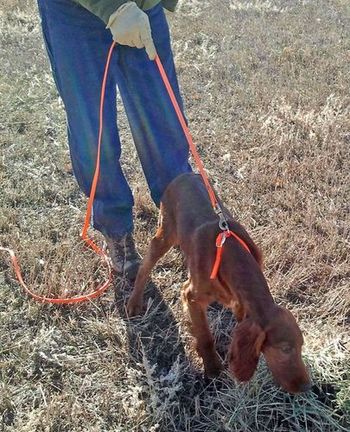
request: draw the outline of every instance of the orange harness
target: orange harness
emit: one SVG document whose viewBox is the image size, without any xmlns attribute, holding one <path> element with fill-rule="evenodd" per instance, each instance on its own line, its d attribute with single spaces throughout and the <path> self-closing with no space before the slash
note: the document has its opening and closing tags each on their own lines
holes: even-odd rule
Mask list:
<svg viewBox="0 0 350 432">
<path fill-rule="evenodd" d="M 96 298 L 106 291 L 112 281 L 112 272 L 110 262 L 105 251 L 95 244 L 93 240 L 88 237 L 88 230 L 90 223 L 92 208 L 97 186 L 100 170 L 100 162 L 103 126 L 103 112 L 106 82 L 112 53 L 116 44 L 114 41 L 109 49 L 102 83 L 99 114 L 99 128 L 97 153 L 95 170 L 90 194 L 89 196 L 83 229 L 82 228 L 81 236 L 87 246 L 94 250 L 105 261 L 108 271 L 108 275 L 107 280 L 91 293 L 80 296 L 64 298 L 54 298 L 38 295 L 29 289 L 23 279 L 18 261 L 13 250 L 6 248 L 0 246 L 0 251 L 7 252 L 10 256 L 17 278 L 26 293 L 36 300 L 43 303 L 66 304 L 71 304 L 78 303 Z M 215 261 L 210 278 L 215 280 L 220 265 L 223 245 L 228 237 L 233 237 L 249 252 L 249 248 L 243 240 L 229 229 L 227 221 L 213 191 L 203 165 L 193 141 L 190 133 L 165 71 L 158 56 L 155 60 L 161 76 L 188 142 L 190 150 L 207 189 L 212 206 L 219 218 L 219 226 L 222 232 L 218 234 L 216 241 L 217 252 Z"/>
<path fill-rule="evenodd" d="M 232 237 L 234 237 L 242 246 L 245 250 L 246 249 L 250 254 L 251 252 L 249 248 L 245 242 L 236 234 L 232 231 L 230 230 L 226 230 L 220 233 L 219 233 L 216 239 L 216 244 L 217 250 L 216 257 L 210 278 L 211 279 L 215 279 L 217 276 L 221 260 L 222 254 L 222 249 L 225 242 L 227 238 Z"/>
</svg>

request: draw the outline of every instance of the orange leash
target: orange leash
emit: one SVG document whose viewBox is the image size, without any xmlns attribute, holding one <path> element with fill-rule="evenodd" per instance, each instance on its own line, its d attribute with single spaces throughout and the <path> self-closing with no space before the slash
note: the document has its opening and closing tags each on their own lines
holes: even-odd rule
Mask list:
<svg viewBox="0 0 350 432">
<path fill-rule="evenodd" d="M 185 120 L 181 110 L 179 106 L 172 88 L 162 64 L 158 56 L 154 59 L 158 67 L 159 71 L 168 93 L 180 123 L 189 145 L 189 147 L 195 161 L 195 163 L 202 177 L 208 192 L 214 210 L 217 210 L 219 207 L 215 194 L 211 186 L 207 175 L 200 157 L 194 144 L 192 138 Z"/>
<path fill-rule="evenodd" d="M 21 285 L 26 293 L 32 297 L 33 299 L 43 303 L 64 304 L 72 304 L 79 303 L 99 297 L 105 292 L 112 282 L 112 271 L 109 259 L 105 251 L 97 245 L 93 240 L 89 238 L 87 233 L 89 227 L 93 203 L 96 191 L 100 169 L 100 160 L 103 129 L 103 110 L 106 84 L 110 62 L 115 43 L 113 43 L 109 50 L 104 73 L 101 90 L 99 116 L 99 125 L 98 142 L 97 155 L 94 175 L 90 195 L 88 201 L 84 225 L 82 231 L 81 236 L 87 246 L 89 247 L 102 257 L 108 269 L 108 275 L 107 280 L 91 293 L 84 295 L 74 297 L 62 298 L 54 298 L 38 295 L 29 289 L 23 279 L 18 261 L 13 250 L 4 247 L 0 247 L 0 251 L 3 251 L 9 253 L 16 276 Z"/>
<path fill-rule="evenodd" d="M 64 304 L 73 304 L 87 301 L 100 296 L 105 292 L 112 282 L 112 271 L 109 259 L 105 251 L 98 246 L 87 234 L 91 218 L 93 203 L 96 192 L 100 170 L 100 161 L 103 130 L 103 114 L 105 91 L 111 57 L 116 43 L 113 42 L 108 53 L 102 84 L 100 101 L 98 143 L 95 170 L 90 195 L 88 200 L 87 209 L 81 236 L 87 246 L 96 252 L 105 261 L 108 271 L 108 275 L 107 280 L 91 293 L 79 296 L 67 298 L 52 298 L 39 295 L 30 290 L 23 279 L 18 261 L 13 250 L 6 248 L 0 246 L 0 251 L 4 251 L 10 255 L 11 261 L 18 280 L 26 293 L 36 300 L 43 303 Z M 251 252 L 243 240 L 230 230 L 210 183 L 202 162 L 195 146 L 183 115 L 177 101 L 165 71 L 158 56 L 155 60 L 162 78 L 187 140 L 196 165 L 202 177 L 208 192 L 210 200 L 214 210 L 218 214 L 219 220 L 219 226 L 222 231 L 218 236 L 216 240 L 217 253 L 213 269 L 210 278 L 214 279 L 217 275 L 221 260 L 222 252 L 222 248 L 226 239 L 231 236 L 237 239 L 242 246 L 249 252 Z"/>
<path fill-rule="evenodd" d="M 113 42 L 109 50 L 106 63 L 102 84 L 100 101 L 99 118 L 99 123 L 98 144 L 96 162 L 94 175 L 90 195 L 88 201 L 84 224 L 81 235 L 82 238 L 95 252 L 100 254 L 102 251 L 88 236 L 87 234 L 90 223 L 92 211 L 93 203 L 96 192 L 100 170 L 100 163 L 101 149 L 103 130 L 103 111 L 104 103 L 105 91 L 109 68 L 110 62 L 112 56 L 113 50 L 116 44 L 117 43 Z"/>
<path fill-rule="evenodd" d="M 195 163 L 201 175 L 208 192 L 211 203 L 214 210 L 217 214 L 219 218 L 219 227 L 223 231 L 217 235 L 216 244 L 217 249 L 215 262 L 209 279 L 216 279 L 222 257 L 222 248 L 227 238 L 233 237 L 250 253 L 251 253 L 249 248 L 243 240 L 236 234 L 230 230 L 227 221 L 219 204 L 212 188 L 200 157 L 194 144 L 192 138 L 185 120 L 165 71 L 158 56 L 157 56 L 155 60 L 164 83 L 177 115 L 189 145 L 190 150 L 195 161 Z"/>
<path fill-rule="evenodd" d="M 26 293 L 30 296 L 35 300 L 39 302 L 46 303 L 59 304 L 63 305 L 79 303 L 96 298 L 102 295 L 102 293 L 106 291 L 110 284 L 112 280 L 112 273 L 111 268 L 108 257 L 103 250 L 101 255 L 105 261 L 108 268 L 108 279 L 94 291 L 88 294 L 80 296 L 64 298 L 52 298 L 44 296 L 39 295 L 30 290 L 27 286 L 23 279 L 18 261 L 14 253 L 11 249 L 0 247 L 0 251 L 3 251 L 9 253 L 12 263 L 14 270 L 18 280 Z"/>
</svg>

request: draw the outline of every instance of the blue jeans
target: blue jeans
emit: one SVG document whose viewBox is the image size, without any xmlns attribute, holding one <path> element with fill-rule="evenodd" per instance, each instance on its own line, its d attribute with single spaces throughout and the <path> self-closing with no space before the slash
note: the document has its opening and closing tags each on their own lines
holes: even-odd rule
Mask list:
<svg viewBox="0 0 350 432">
<path fill-rule="evenodd" d="M 153 200 L 158 206 L 165 188 L 179 174 L 192 171 L 188 161 L 188 145 L 158 71 L 156 64 L 148 59 L 146 50 L 117 45 L 113 53 L 107 85 L 104 109 L 104 130 L 102 146 L 100 175 L 93 208 L 93 226 L 107 236 L 118 238 L 133 230 L 132 208 L 134 203 L 132 193 L 119 163 L 121 147 L 117 126 L 116 93 L 118 87 L 130 125 L 133 138 Z M 108 51 L 112 42 L 111 34 L 102 20 L 71 0 L 38 0 L 44 38 L 55 82 L 66 109 L 70 152 L 74 174 L 82 191 L 88 196 L 90 192 L 94 170 L 97 148 L 99 100 L 103 74 Z M 162 6 L 158 5 L 147 11 L 157 52 L 167 73 L 179 103 L 183 107 L 177 80 L 170 43 L 169 29 Z"/>
</svg>

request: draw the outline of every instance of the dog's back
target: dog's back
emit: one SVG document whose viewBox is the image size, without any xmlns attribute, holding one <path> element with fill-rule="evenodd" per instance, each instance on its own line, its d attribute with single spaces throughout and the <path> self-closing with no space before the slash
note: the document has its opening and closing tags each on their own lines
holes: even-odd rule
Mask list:
<svg viewBox="0 0 350 432">
<path fill-rule="evenodd" d="M 208 192 L 200 175 L 192 173 L 187 173 L 179 176 L 168 186 L 162 198 L 162 211 L 166 228 L 171 230 L 173 238 L 177 240 L 173 242 L 179 245 L 186 255 L 193 255 L 193 247 L 199 247 L 201 251 L 211 255 L 210 263 L 214 261 L 215 255 L 215 244 L 216 238 L 220 231 L 218 217 L 214 211 L 210 202 Z M 247 245 L 256 261 L 261 266 L 262 258 L 259 250 L 244 228 L 238 222 L 234 220 L 231 214 L 222 204 L 218 198 L 217 198 L 224 212 L 229 224 L 229 228 L 243 240 Z"/>
<path fill-rule="evenodd" d="M 169 184 L 162 198 L 162 209 L 164 216 L 169 217 L 173 222 L 172 226 L 175 231 L 179 243 L 184 243 L 183 240 L 191 236 L 194 230 L 198 227 L 209 222 L 218 220 L 213 210 L 209 200 L 208 193 L 200 175 L 192 173 L 185 173 L 177 177 Z"/>
</svg>

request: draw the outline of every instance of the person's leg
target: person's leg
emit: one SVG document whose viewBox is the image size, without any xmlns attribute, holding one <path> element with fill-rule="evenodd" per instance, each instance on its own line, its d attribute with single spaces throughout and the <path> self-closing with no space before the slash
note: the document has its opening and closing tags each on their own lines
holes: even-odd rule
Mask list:
<svg viewBox="0 0 350 432">
<path fill-rule="evenodd" d="M 191 168 L 188 162 L 188 144 L 155 63 L 150 61 L 144 49 L 131 48 L 126 46 L 117 46 L 117 82 L 127 114 L 134 140 L 151 193 L 154 202 L 158 205 L 161 197 L 168 184 L 181 173 L 190 172 Z M 183 107 L 178 85 L 171 48 L 169 30 L 165 15 L 162 7 L 159 5 L 147 11 L 152 29 L 152 34 L 157 51 L 174 91 L 180 106 Z"/>
<path fill-rule="evenodd" d="M 43 33 L 56 85 L 64 103 L 67 115 L 69 146 L 74 173 L 81 188 L 88 197 L 94 172 L 97 148 L 99 101 L 103 74 L 108 51 L 112 41 L 110 31 L 106 29 L 103 21 L 71 0 L 38 0 L 39 10 L 41 14 Z M 114 238 L 119 238 L 133 230 L 132 216 L 133 197 L 119 164 L 120 144 L 116 123 L 116 94 L 115 71 L 111 68 L 106 89 L 104 116 L 104 131 L 102 145 L 100 175 L 93 208 L 93 226 L 105 235 Z"/>
</svg>

